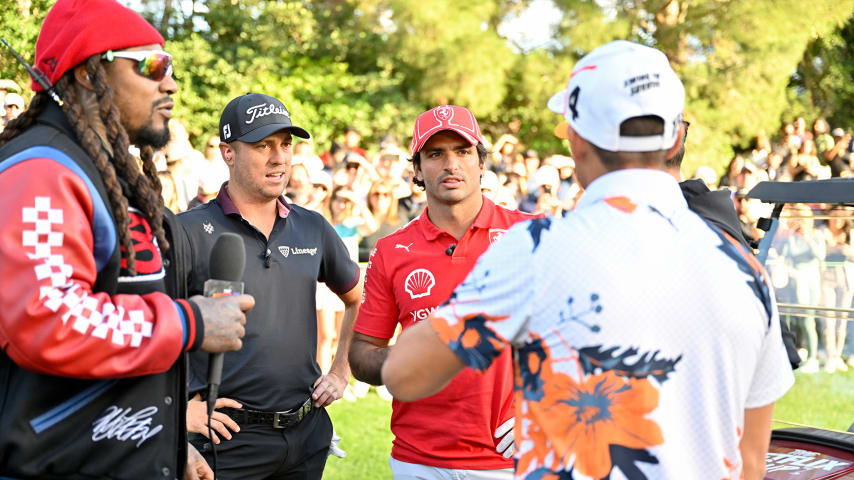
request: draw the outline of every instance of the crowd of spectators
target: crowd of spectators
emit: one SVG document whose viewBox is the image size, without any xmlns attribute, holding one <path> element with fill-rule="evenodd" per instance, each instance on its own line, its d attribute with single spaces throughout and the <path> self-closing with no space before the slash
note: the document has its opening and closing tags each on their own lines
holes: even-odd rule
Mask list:
<svg viewBox="0 0 854 480">
<path fill-rule="evenodd" d="M 393 136 L 383 136 L 375 147 L 362 145 L 360 131 L 348 126 L 327 150 L 317 153 L 314 142 L 304 141 L 294 144 L 291 177 L 286 193 L 290 201 L 319 212 L 333 225 L 355 260 L 366 262 L 375 242 L 418 216 L 426 204 L 425 192 L 413 182 L 414 173 L 407 154 Z M 711 190 L 729 188 L 746 240 L 756 242 L 762 237 L 756 222 L 770 213 L 770 206 L 745 196 L 760 181 L 795 181 L 846 177 L 854 174 L 854 143 L 851 135 L 841 128 L 832 129 L 823 118 L 815 119 L 810 129 L 802 116 L 789 123 L 784 123 L 774 139 L 760 132 L 752 149 L 734 155 L 721 177 L 709 166 L 698 167 L 691 177 L 701 179 Z M 768 266 L 780 303 L 851 309 L 854 298 L 854 244 L 851 237 L 852 213 L 844 207 L 823 205 L 795 205 L 787 208 L 769 255 Z M 563 215 L 572 210 L 582 191 L 574 177 L 574 159 L 560 154 L 542 155 L 524 146 L 524 141 L 508 132 L 486 147 L 491 152 L 481 182 L 482 193 L 499 205 L 528 212 Z M 170 120 L 171 142 L 155 156 L 166 206 L 177 213 L 214 199 L 229 173 L 220 155 L 218 136 L 206 137 L 202 153 L 192 146 L 187 129 L 179 120 Z M 845 371 L 854 364 L 854 335 L 845 335 L 851 323 L 845 314 L 805 309 L 788 317 L 792 328 L 796 332 L 804 361 L 801 373 Z M 318 359 L 324 371 L 329 366 L 343 312 L 341 301 L 321 284 L 317 296 L 319 336 Z M 26 109 L 14 83 L 0 79 L 0 127 Z"/>
<path fill-rule="evenodd" d="M 782 216 L 783 220 L 771 246 L 767 263 L 778 301 L 785 304 L 851 309 L 854 296 L 854 251 L 851 234 L 853 212 L 846 207 L 821 204 L 798 204 L 787 207 Z M 811 130 L 802 116 L 782 125 L 775 142 L 763 133 L 758 134 L 753 149 L 734 155 L 723 176 L 718 179 L 710 167 L 700 167 L 696 173 L 711 189 L 730 188 L 744 236 L 755 245 L 762 235 L 757 225 L 760 218 L 769 216 L 771 206 L 745 196 L 758 183 L 764 181 L 786 182 L 851 176 L 854 169 L 854 146 L 851 135 L 841 128 L 832 129 L 823 118 L 814 119 Z M 785 308 L 787 319 L 796 335 L 803 363 L 799 371 L 806 373 L 816 373 L 820 368 L 829 373 L 848 370 L 849 365 L 854 366 L 854 335 L 846 335 L 851 324 L 848 315 L 830 310 Z"/>
</svg>

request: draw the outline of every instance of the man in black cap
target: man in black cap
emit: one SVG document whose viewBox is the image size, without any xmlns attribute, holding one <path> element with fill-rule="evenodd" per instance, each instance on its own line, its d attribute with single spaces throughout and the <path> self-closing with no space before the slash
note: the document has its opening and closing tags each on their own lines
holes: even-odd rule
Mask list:
<svg viewBox="0 0 854 480">
<path fill-rule="evenodd" d="M 283 194 L 291 172 L 292 135 L 310 139 L 308 131 L 292 124 L 287 108 L 274 97 L 251 93 L 233 99 L 225 108 L 220 119 L 221 154 L 229 169 L 229 178 L 215 199 L 178 217 L 189 237 L 194 257 L 189 290 L 201 293 L 204 281 L 209 278 L 207 261 L 216 237 L 223 232 L 233 232 L 243 237 L 246 251 L 245 289 L 257 298 L 256 308 L 248 315 L 243 347 L 239 354 L 225 356 L 221 392 L 211 424 L 216 433 L 218 478 L 228 479 L 312 479 L 321 477 L 330 446 L 333 428 L 324 407 L 341 397 L 350 375 L 347 354 L 352 327 L 361 297 L 358 265 L 351 260 L 348 251 L 329 223 L 318 213 L 287 202 Z M 317 338 L 315 292 L 317 282 L 323 282 L 345 302 L 345 314 L 338 351 L 329 372 L 323 375 L 316 361 Z M 203 391 L 207 372 L 207 355 L 191 356 L 190 395 Z M 188 408 L 188 429 L 207 436 L 202 398 L 197 395 Z M 190 439 L 211 464 L 213 454 L 206 439 L 193 434 Z"/>
</svg>

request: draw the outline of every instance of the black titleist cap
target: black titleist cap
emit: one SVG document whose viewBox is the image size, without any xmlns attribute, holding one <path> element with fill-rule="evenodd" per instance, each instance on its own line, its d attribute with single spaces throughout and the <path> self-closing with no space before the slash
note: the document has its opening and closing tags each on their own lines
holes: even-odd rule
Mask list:
<svg viewBox="0 0 854 480">
<path fill-rule="evenodd" d="M 282 102 L 270 96 L 251 92 L 231 100 L 226 106 L 222 113 L 219 126 L 220 136 L 223 142 L 229 143 L 235 141 L 250 143 L 257 142 L 280 130 L 288 130 L 295 136 L 305 139 L 311 139 L 310 134 L 303 128 L 293 125 L 288 111 Z"/>
</svg>

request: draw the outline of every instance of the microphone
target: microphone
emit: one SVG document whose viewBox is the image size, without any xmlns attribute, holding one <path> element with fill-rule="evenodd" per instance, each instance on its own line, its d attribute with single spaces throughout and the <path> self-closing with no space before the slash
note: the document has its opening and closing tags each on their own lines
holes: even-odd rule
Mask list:
<svg viewBox="0 0 854 480">
<path fill-rule="evenodd" d="M 454 252 L 456 245 L 457 244 L 452 244 L 445 250 L 445 254 L 448 256 L 452 256 Z"/>
<path fill-rule="evenodd" d="M 204 283 L 204 296 L 209 297 L 216 297 L 242 294 L 244 286 L 242 280 L 245 264 L 245 251 L 243 239 L 239 235 L 232 233 L 224 233 L 218 237 L 213 246 L 210 254 L 209 265 L 210 279 Z M 223 360 L 223 353 L 210 354 L 208 366 L 208 383 L 209 387 L 207 408 L 209 418 L 212 413 L 217 397 L 222 378 Z"/>
</svg>

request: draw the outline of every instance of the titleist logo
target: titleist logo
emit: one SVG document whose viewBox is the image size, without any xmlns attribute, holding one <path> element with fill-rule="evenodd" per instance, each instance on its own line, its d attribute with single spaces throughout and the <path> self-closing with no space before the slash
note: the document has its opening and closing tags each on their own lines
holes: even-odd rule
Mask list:
<svg viewBox="0 0 854 480">
<path fill-rule="evenodd" d="M 289 113 L 285 108 L 274 105 L 269 105 L 265 103 L 263 104 L 257 105 L 250 107 L 246 110 L 246 113 L 250 118 L 244 122 L 247 124 L 253 123 L 255 119 L 273 114 L 280 114 L 289 117 Z"/>
</svg>

